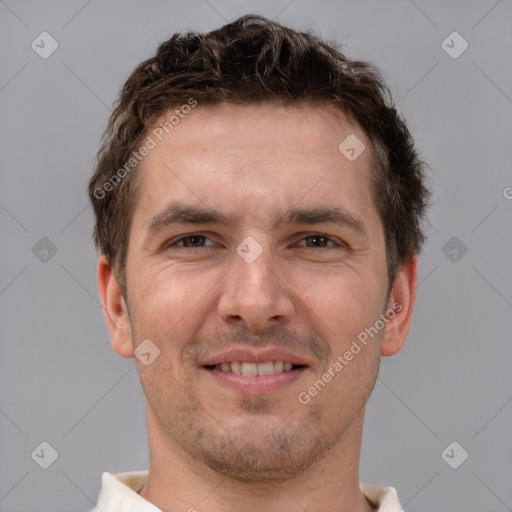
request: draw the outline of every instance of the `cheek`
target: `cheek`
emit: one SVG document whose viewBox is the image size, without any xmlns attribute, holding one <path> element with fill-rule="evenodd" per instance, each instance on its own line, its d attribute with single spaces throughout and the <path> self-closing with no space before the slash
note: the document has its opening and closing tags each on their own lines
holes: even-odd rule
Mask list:
<svg viewBox="0 0 512 512">
<path fill-rule="evenodd" d="M 357 267 L 336 267 L 326 268 L 319 272 L 314 273 L 306 268 L 297 270 L 288 278 L 296 284 L 292 288 L 299 299 L 297 306 L 305 309 L 304 313 L 316 324 L 320 327 L 322 335 L 331 340 L 333 351 L 338 344 L 341 349 L 351 337 L 356 336 L 363 329 L 374 322 L 380 311 L 380 288 L 383 283 L 377 283 L 368 270 L 361 265 Z"/>
<path fill-rule="evenodd" d="M 325 396 L 326 400 L 333 404 L 334 409 L 338 408 L 338 413 L 343 414 L 347 404 L 351 404 L 356 409 L 364 405 L 369 396 L 378 376 L 378 370 L 380 362 L 380 358 L 374 347 L 369 345 L 366 347 L 362 347 L 360 352 L 352 356 L 351 361 L 345 361 L 343 368 L 336 374 L 332 368 L 330 372 L 336 375 L 327 385 L 330 396 Z"/>
<path fill-rule="evenodd" d="M 199 272 L 182 268 L 178 269 L 168 264 L 159 267 L 140 271 L 137 275 L 137 283 L 133 288 L 137 305 L 137 324 L 140 330 L 140 335 L 154 340 L 162 350 L 168 349 L 175 353 L 193 337 L 194 333 L 200 326 L 206 308 L 213 307 L 209 302 L 215 293 L 214 289 L 216 284 L 222 276 L 215 272 Z"/>
<path fill-rule="evenodd" d="M 200 287 L 196 273 L 175 268 L 170 264 L 146 269 L 142 269 L 138 276 L 138 300 L 146 313 L 152 317 L 159 315 L 168 324 L 174 319 L 178 320 L 199 301 L 207 289 L 208 283 L 206 278 Z"/>
</svg>

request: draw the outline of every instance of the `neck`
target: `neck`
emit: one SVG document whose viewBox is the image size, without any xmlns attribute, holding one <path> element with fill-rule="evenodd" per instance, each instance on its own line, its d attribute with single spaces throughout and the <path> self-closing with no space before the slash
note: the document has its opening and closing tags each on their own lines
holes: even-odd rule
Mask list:
<svg viewBox="0 0 512 512">
<path fill-rule="evenodd" d="M 270 509 L 285 512 L 297 511 L 297 507 L 313 512 L 367 512 L 375 510 L 359 489 L 359 462 L 364 414 L 364 407 L 340 439 L 325 457 L 315 463 L 305 472 L 282 482 L 242 482 L 231 479 L 213 470 L 201 461 L 192 458 L 179 446 L 168 439 L 148 406 L 147 414 L 150 455 L 150 467 L 148 477 L 139 495 L 165 512 L 208 510 L 210 512 L 257 512 Z"/>
</svg>

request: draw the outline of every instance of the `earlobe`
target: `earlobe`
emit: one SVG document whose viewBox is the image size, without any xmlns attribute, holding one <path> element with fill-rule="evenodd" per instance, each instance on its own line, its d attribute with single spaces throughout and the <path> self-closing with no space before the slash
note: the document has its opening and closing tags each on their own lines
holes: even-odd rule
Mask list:
<svg viewBox="0 0 512 512">
<path fill-rule="evenodd" d="M 391 313 L 387 315 L 389 320 L 384 331 L 381 352 L 381 356 L 387 356 L 394 355 L 402 349 L 406 340 L 412 320 L 416 297 L 418 262 L 418 257 L 416 253 L 409 261 L 402 265 L 393 284 L 393 289 L 391 293 L 387 307 L 387 311 Z"/>
<path fill-rule="evenodd" d="M 97 269 L 98 289 L 103 308 L 107 328 L 109 332 L 113 349 L 120 355 L 126 358 L 130 358 L 134 357 L 134 351 L 131 334 L 131 327 L 126 304 L 120 286 L 110 265 L 106 257 L 103 253 L 98 260 Z"/>
</svg>

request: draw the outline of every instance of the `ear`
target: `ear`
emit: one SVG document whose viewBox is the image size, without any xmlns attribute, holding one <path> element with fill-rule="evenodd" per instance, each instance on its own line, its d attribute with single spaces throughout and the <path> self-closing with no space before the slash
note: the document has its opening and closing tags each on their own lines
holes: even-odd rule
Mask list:
<svg viewBox="0 0 512 512">
<path fill-rule="evenodd" d="M 394 355 L 402 349 L 406 340 L 412 320 L 416 297 L 418 262 L 418 255 L 416 254 L 407 262 L 401 267 L 394 282 L 392 291 L 387 306 L 387 311 L 395 311 L 394 317 L 389 320 L 384 331 L 381 349 L 381 356 L 387 356 Z M 392 318 L 389 314 L 387 318 Z"/>
<path fill-rule="evenodd" d="M 128 358 L 134 357 L 134 350 L 131 335 L 131 327 L 127 309 L 121 289 L 105 255 L 103 253 L 99 258 L 97 267 L 98 289 L 104 312 L 106 323 L 114 350 L 123 357 Z"/>
</svg>

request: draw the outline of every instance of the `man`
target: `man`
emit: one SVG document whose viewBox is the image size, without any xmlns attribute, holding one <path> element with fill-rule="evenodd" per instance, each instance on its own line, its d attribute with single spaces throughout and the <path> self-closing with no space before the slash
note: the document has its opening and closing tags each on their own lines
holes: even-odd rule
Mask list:
<svg viewBox="0 0 512 512">
<path fill-rule="evenodd" d="M 412 319 L 416 293 L 418 254 L 425 239 L 420 226 L 429 201 L 423 169 L 406 126 L 390 103 L 377 70 L 364 62 L 353 62 L 315 37 L 250 14 L 208 34 L 177 34 L 159 47 L 157 55 L 139 65 L 127 81 L 108 127 L 88 191 L 96 214 L 95 241 L 101 252 L 98 264 L 99 291 L 114 351 L 126 358 L 135 357 L 145 397 L 150 454 L 150 470 L 113 475 L 105 471 L 97 509 L 103 511 L 289 511 L 327 512 L 400 511 L 396 489 L 359 482 L 359 462 L 365 405 L 375 385 L 381 356 L 393 355 L 403 347 Z"/>
</svg>

